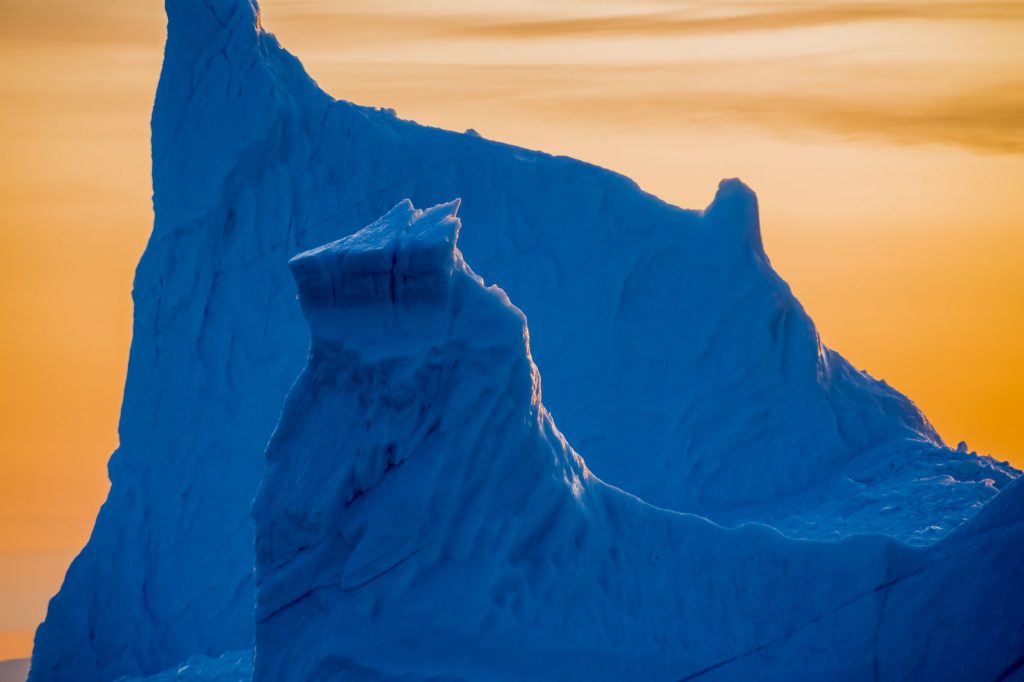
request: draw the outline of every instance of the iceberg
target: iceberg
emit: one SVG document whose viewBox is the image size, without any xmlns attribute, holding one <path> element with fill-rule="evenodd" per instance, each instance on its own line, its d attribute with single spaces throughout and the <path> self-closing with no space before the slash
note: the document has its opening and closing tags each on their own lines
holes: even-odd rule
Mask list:
<svg viewBox="0 0 1024 682">
<path fill-rule="evenodd" d="M 407 200 L 359 233 L 293 258 L 291 265 L 312 337 L 307 364 L 292 390 L 267 452 L 268 468 L 254 505 L 257 584 L 255 682 L 336 680 L 637 680 L 997 679 L 1024 664 L 1024 488 L 1014 483 L 971 526 L 927 548 L 912 548 L 886 536 L 858 536 L 835 542 L 793 540 L 760 523 L 727 530 L 701 517 L 658 509 L 596 478 L 562 435 L 544 405 L 525 316 L 497 286 L 486 287 L 457 250 L 457 201 L 418 212 Z"/>
<path fill-rule="evenodd" d="M 597 477 L 655 506 L 702 515 L 728 527 L 761 521 L 794 538 L 833 539 L 872 532 L 931 547 L 1011 486 L 1019 471 L 989 458 L 950 450 L 909 399 L 854 367 L 820 342 L 815 326 L 762 250 L 756 196 L 738 180 L 724 181 L 706 210 L 682 210 L 645 193 L 626 177 L 587 164 L 401 120 L 392 111 L 358 106 L 326 95 L 262 25 L 252 0 L 167 0 L 168 37 L 152 122 L 155 227 L 135 276 L 133 340 L 119 428 L 120 445 L 108 464 L 111 489 L 86 546 L 72 564 L 36 635 L 32 682 L 96 682 L 158 674 L 193 658 L 251 649 L 255 638 L 252 501 L 264 473 L 264 452 L 290 387 L 304 366 L 310 338 L 287 266 L 290 257 L 369 225 L 405 197 L 425 207 L 459 196 L 469 229 L 458 247 L 485 279 L 499 283 L 530 320 L 532 358 L 545 378 L 545 405 Z"/>
</svg>

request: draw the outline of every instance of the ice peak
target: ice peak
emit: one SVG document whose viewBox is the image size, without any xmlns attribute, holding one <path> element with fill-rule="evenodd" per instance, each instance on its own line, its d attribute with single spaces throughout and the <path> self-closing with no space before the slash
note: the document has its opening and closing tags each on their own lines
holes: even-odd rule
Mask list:
<svg viewBox="0 0 1024 682">
<path fill-rule="evenodd" d="M 299 254 L 291 259 L 290 266 L 297 277 L 310 271 L 315 272 L 337 268 L 339 273 L 370 276 L 385 273 L 400 275 L 415 275 L 449 268 L 454 261 L 455 247 L 461 223 L 456 215 L 461 201 L 457 199 L 424 210 L 416 209 L 409 199 L 404 199 L 383 216 L 357 232 L 330 243 Z"/>
<path fill-rule="evenodd" d="M 739 201 L 745 200 L 756 204 L 756 194 L 748 185 L 738 178 L 725 178 L 720 181 L 716 193 L 713 203 L 730 200 Z"/>
<path fill-rule="evenodd" d="M 706 218 L 716 225 L 715 232 L 728 232 L 727 242 L 735 241 L 731 238 L 734 234 L 742 239 L 744 243 L 750 246 L 758 256 L 765 257 L 760 230 L 759 211 L 757 197 L 754 191 L 738 178 L 728 178 L 720 181 L 715 197 L 704 213 Z"/>
<path fill-rule="evenodd" d="M 199 2 L 192 0 L 168 0 L 165 4 L 171 31 L 186 34 L 189 28 L 196 29 L 232 30 L 249 28 L 254 36 L 261 28 L 259 3 L 254 0 L 203 0 Z"/>
<path fill-rule="evenodd" d="M 457 216 L 460 200 L 456 199 L 425 210 L 416 209 L 409 199 L 404 199 L 382 217 L 355 233 L 333 242 L 297 255 L 289 263 L 305 313 L 313 327 L 317 309 L 368 303 L 389 302 L 394 305 L 404 305 L 416 300 L 436 298 L 445 292 L 445 285 L 461 257 L 457 255 L 456 243 L 461 224 Z"/>
</svg>

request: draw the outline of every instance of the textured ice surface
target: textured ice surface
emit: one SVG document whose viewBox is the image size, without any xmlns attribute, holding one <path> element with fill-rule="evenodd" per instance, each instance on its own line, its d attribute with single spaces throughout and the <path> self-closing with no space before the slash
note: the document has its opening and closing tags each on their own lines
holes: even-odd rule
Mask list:
<svg viewBox="0 0 1024 682">
<path fill-rule="evenodd" d="M 248 682 L 252 679 L 253 667 L 253 657 L 251 649 L 226 653 L 216 658 L 201 656 L 192 657 L 187 661 L 155 675 L 142 678 L 122 678 L 117 682 Z"/>
<path fill-rule="evenodd" d="M 362 232 L 291 261 L 313 337 L 307 365 L 293 388 L 267 452 L 268 470 L 255 502 L 257 603 L 255 682 L 334 680 L 836 680 L 993 680 L 1024 660 L 1024 488 L 1014 483 L 962 532 L 921 550 L 882 536 L 861 536 L 834 542 L 792 540 L 761 524 L 727 530 L 700 517 L 658 509 L 599 481 L 564 440 L 541 401 L 540 377 L 530 357 L 526 318 L 497 287 L 486 288 L 454 247 L 459 225 L 453 203 L 418 212 L 405 202 Z"/>
<path fill-rule="evenodd" d="M 110 461 L 111 490 L 86 549 L 76 558 L 37 635 L 32 680 L 98 682 L 167 670 L 191 656 L 245 649 L 253 641 L 252 525 L 248 509 L 264 469 L 263 452 L 288 389 L 304 365 L 309 339 L 286 265 L 292 255 L 345 235 L 376 219 L 404 197 L 426 206 L 460 195 L 469 225 L 460 247 L 484 279 L 499 282 L 530 319 L 533 357 L 545 376 L 545 402 L 566 435 L 600 477 L 659 506 L 704 514 L 728 524 L 763 519 L 794 535 L 823 538 L 870 530 L 925 543 L 948 532 L 1018 474 L 1007 466 L 943 448 L 936 433 L 908 399 L 855 369 L 820 343 L 814 326 L 762 252 L 755 195 L 738 181 L 725 181 L 706 211 L 682 210 L 644 193 L 625 177 L 585 164 L 399 120 L 393 113 L 334 101 L 259 26 L 255 7 L 247 0 L 168 0 L 168 41 L 153 117 L 154 230 L 136 274 L 134 334 L 120 425 L 121 446 Z"/>
</svg>

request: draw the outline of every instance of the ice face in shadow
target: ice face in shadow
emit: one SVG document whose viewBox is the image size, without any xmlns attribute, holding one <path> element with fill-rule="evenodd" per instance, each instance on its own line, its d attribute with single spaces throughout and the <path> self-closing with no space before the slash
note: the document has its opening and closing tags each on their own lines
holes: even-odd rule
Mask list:
<svg viewBox="0 0 1024 682">
<path fill-rule="evenodd" d="M 405 201 L 363 231 L 295 258 L 291 265 L 312 338 L 306 367 L 291 391 L 267 452 L 268 468 L 255 503 L 257 588 L 255 682 L 334 680 L 655 680 L 992 679 L 1016 665 L 1024 640 L 1024 497 L 1019 483 L 964 531 L 927 549 L 915 549 L 881 536 L 863 536 L 833 543 L 791 540 L 762 525 L 725 529 L 697 516 L 660 510 L 599 481 L 563 438 L 541 401 L 540 375 L 531 359 L 526 319 L 499 288 L 487 286 L 468 268 L 455 244 L 460 227 L 454 202 L 419 212 Z"/>
<path fill-rule="evenodd" d="M 735 180 L 724 182 L 707 210 L 683 210 L 646 194 L 625 177 L 579 162 L 402 121 L 387 111 L 356 106 L 327 96 L 261 26 L 251 0 L 167 0 L 168 40 L 153 116 L 154 230 L 136 275 L 134 333 L 120 426 L 120 447 L 110 461 L 111 490 L 88 545 L 73 564 L 37 635 L 32 681 L 106 682 L 119 676 L 157 673 L 191 657 L 249 648 L 253 640 L 252 527 L 249 510 L 264 468 L 263 453 L 288 389 L 304 365 L 309 339 L 286 263 L 290 257 L 372 222 L 406 196 L 424 207 L 461 195 L 463 215 L 477 227 L 462 237 L 461 249 L 487 281 L 498 281 L 531 320 L 533 357 L 545 376 L 545 402 L 564 431 L 600 477 L 657 505 L 701 513 L 730 524 L 765 519 L 789 534 L 822 538 L 870 530 L 925 542 L 946 533 L 996 494 L 1017 472 L 985 459 L 948 451 L 910 400 L 858 371 L 820 343 L 813 324 L 763 254 L 754 193 Z"/>
<path fill-rule="evenodd" d="M 251 650 L 226 652 L 217 658 L 202 656 L 191 657 L 187 660 L 155 675 L 142 678 L 121 678 L 116 682 L 251 682 L 253 675 L 253 655 Z"/>
</svg>

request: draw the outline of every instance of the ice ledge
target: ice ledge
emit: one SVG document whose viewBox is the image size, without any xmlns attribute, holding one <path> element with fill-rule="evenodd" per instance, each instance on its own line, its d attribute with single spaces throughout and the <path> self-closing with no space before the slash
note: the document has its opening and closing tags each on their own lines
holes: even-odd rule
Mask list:
<svg viewBox="0 0 1024 682">
<path fill-rule="evenodd" d="M 310 321 L 317 310 L 364 304 L 390 303 L 394 305 L 406 304 L 416 300 L 435 298 L 443 294 L 457 262 L 461 262 L 456 245 L 461 223 L 457 216 L 459 199 L 424 210 L 416 209 L 409 199 L 405 199 L 376 221 L 355 233 L 336 241 L 297 255 L 289 262 L 303 308 Z"/>
<path fill-rule="evenodd" d="M 704 211 L 704 217 L 714 225 L 714 232 L 724 244 L 741 243 L 750 248 L 757 256 L 767 259 L 764 249 L 761 235 L 758 202 L 755 192 L 738 178 L 731 178 L 720 181 L 718 189 L 712 202 Z"/>
</svg>

